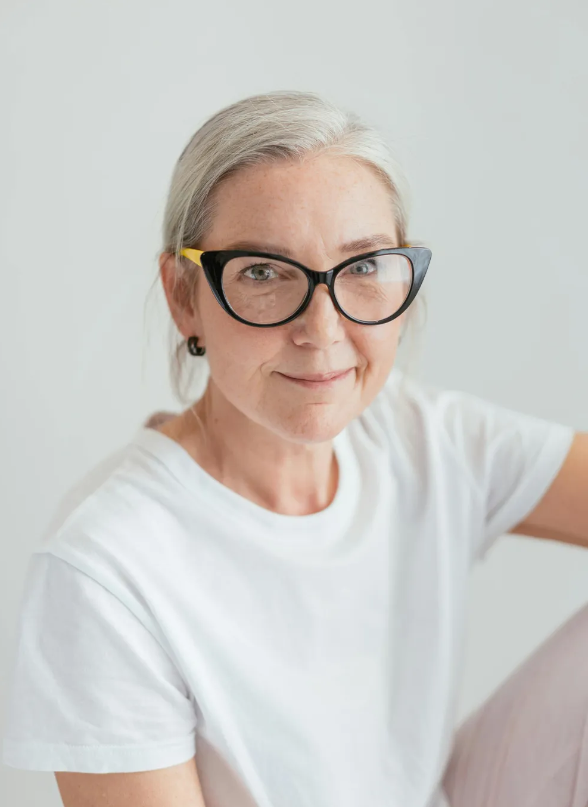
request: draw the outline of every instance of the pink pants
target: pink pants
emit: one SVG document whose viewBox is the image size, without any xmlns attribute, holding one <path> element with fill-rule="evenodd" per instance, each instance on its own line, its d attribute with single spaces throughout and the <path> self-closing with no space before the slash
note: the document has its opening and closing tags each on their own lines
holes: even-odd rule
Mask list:
<svg viewBox="0 0 588 807">
<path fill-rule="evenodd" d="M 588 807 L 588 603 L 549 636 L 457 730 L 451 757 L 444 773 L 443 787 L 451 807 Z"/>
</svg>

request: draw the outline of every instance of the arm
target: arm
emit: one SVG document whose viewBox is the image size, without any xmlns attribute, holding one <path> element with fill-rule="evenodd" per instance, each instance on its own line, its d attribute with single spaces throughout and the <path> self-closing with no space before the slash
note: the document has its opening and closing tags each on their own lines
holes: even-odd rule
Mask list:
<svg viewBox="0 0 588 807">
<path fill-rule="evenodd" d="M 203 797 L 197 771 L 195 757 L 186 762 L 162 769 L 128 773 L 111 773 L 101 774 L 57 771 L 55 776 L 64 807 L 131 807 L 135 805 L 146 807 L 206 807 Z"/>
</svg>

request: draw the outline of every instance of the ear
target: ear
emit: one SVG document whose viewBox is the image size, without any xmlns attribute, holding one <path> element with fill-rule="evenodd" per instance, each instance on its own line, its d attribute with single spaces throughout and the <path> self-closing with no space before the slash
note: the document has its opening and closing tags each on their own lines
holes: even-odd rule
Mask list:
<svg viewBox="0 0 588 807">
<path fill-rule="evenodd" d="M 169 309 L 179 331 L 185 339 L 194 334 L 201 332 L 195 278 L 191 273 L 193 269 L 187 269 L 176 261 L 175 254 L 164 252 L 159 257 L 160 274 Z"/>
</svg>

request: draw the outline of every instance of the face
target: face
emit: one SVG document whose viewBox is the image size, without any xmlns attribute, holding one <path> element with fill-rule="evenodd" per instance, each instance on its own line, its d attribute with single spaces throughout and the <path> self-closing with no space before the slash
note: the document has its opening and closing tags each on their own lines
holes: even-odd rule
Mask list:
<svg viewBox="0 0 588 807">
<path fill-rule="evenodd" d="M 325 285 L 317 286 L 308 308 L 290 323 L 268 328 L 255 328 L 236 321 L 220 307 L 201 272 L 193 308 L 174 317 L 183 336 L 198 335 L 200 344 L 206 347 L 215 396 L 222 395 L 230 405 L 222 408 L 240 418 L 244 416 L 288 441 L 311 443 L 331 440 L 371 402 L 384 383 L 394 363 L 400 331 L 405 315 L 385 324 L 367 326 L 350 321 L 336 310 Z M 399 246 L 389 193 L 377 176 L 368 168 L 350 158 L 321 155 L 300 164 L 285 162 L 276 165 L 246 167 L 218 187 L 213 227 L 197 247 L 202 250 L 225 249 L 245 242 L 257 244 L 256 250 L 282 254 L 286 248 L 296 261 L 318 271 L 326 271 L 352 256 L 381 248 Z M 304 386 L 285 377 L 321 374 L 349 369 L 347 376 L 328 385 Z M 342 244 L 376 234 L 389 234 L 390 243 L 343 253 Z"/>
</svg>

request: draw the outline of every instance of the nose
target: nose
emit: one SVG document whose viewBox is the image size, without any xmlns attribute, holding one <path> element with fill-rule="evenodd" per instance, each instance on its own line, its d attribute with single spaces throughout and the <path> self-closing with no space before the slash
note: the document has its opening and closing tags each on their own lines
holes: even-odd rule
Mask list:
<svg viewBox="0 0 588 807">
<path fill-rule="evenodd" d="M 295 327 L 298 338 L 311 342 L 317 346 L 324 347 L 343 338 L 344 317 L 337 309 L 330 295 L 326 281 L 322 279 L 317 283 L 310 301 L 307 307 L 292 323 Z"/>
</svg>

